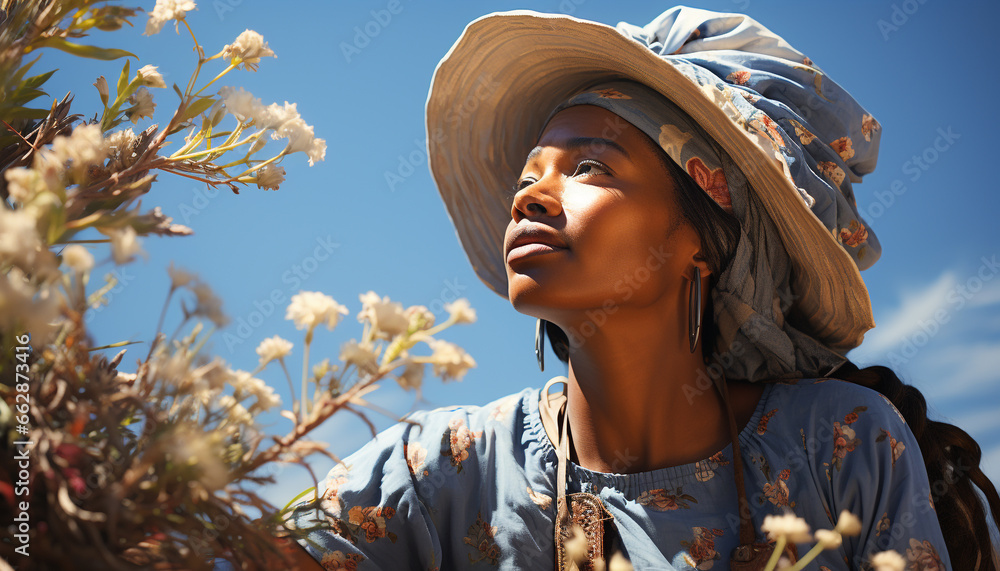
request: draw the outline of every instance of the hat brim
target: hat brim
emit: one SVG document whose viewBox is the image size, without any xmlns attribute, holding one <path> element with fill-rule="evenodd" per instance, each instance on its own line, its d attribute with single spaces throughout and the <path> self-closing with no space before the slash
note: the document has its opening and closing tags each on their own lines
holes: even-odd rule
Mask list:
<svg viewBox="0 0 1000 571">
<path fill-rule="evenodd" d="M 502 244 L 511 215 L 504 198 L 523 168 L 523 163 L 551 110 L 570 96 L 591 85 L 613 79 L 630 79 L 649 86 L 677 104 L 716 140 L 742 170 L 777 227 L 793 266 L 791 279 L 794 298 L 788 320 L 840 354 L 861 344 L 865 332 L 875 326 L 869 296 L 856 264 L 804 202 L 779 155 L 767 151 L 725 111 L 726 102 L 714 86 L 701 86 L 641 43 L 606 25 L 568 16 L 519 10 L 486 15 L 471 22 L 435 69 L 426 105 L 428 164 L 459 239 L 477 275 L 491 290 L 508 299 L 508 285 Z"/>
</svg>

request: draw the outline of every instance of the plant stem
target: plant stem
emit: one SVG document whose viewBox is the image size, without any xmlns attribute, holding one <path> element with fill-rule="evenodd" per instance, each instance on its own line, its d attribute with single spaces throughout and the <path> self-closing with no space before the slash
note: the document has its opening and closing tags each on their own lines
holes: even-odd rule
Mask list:
<svg viewBox="0 0 1000 571">
<path fill-rule="evenodd" d="M 263 162 L 232 178 L 239 178 L 245 176 L 254 172 L 281 158 L 286 154 L 284 150 L 274 157 Z"/>
<path fill-rule="evenodd" d="M 173 155 L 169 157 L 169 161 L 177 161 L 186 160 L 213 153 L 224 152 L 235 148 L 248 142 L 256 136 L 252 135 L 245 139 L 232 144 L 187 154 L 183 155 Z"/>
<path fill-rule="evenodd" d="M 279 358 L 279 362 L 284 372 L 289 385 L 291 398 L 292 398 L 294 404 L 295 396 L 294 397 L 295 392 L 294 385 L 291 379 L 283 357 Z"/>
<path fill-rule="evenodd" d="M 304 351 L 301 387 L 300 410 L 300 421 L 304 423 L 306 419 L 307 403 L 308 399 L 307 394 L 307 378 L 309 359 L 309 351 L 315 326 L 310 326 L 306 335 Z"/>
<path fill-rule="evenodd" d="M 155 335 L 160 333 L 165 317 L 168 308 L 169 302 L 176 288 L 172 286 L 169 291 L 161 312 L 157 326 Z"/>
<path fill-rule="evenodd" d="M 454 324 L 455 320 L 453 317 L 449 316 L 449 318 L 444 322 L 425 331 L 418 332 L 423 335 L 432 336 L 441 331 L 449 327 Z"/>
<path fill-rule="evenodd" d="M 774 571 L 778 561 L 784 551 L 786 540 L 786 536 L 780 535 L 777 540 L 774 551 L 765 566 L 764 571 Z"/>
<path fill-rule="evenodd" d="M 800 571 L 805 568 L 806 563 L 807 564 L 817 557 L 820 552 L 824 550 L 822 544 L 818 543 L 806 553 L 807 554 L 800 559 L 790 568 L 786 571 Z"/>
<path fill-rule="evenodd" d="M 199 95 L 202 91 L 211 85 L 216 81 L 221 78 L 229 72 L 236 68 L 237 66 L 230 64 L 226 69 L 221 72 L 214 78 L 192 95 L 196 96 Z"/>
</svg>

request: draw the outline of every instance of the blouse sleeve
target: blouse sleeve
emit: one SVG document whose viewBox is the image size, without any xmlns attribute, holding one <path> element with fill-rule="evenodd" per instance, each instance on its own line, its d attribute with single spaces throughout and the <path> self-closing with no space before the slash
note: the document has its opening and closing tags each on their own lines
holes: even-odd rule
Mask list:
<svg viewBox="0 0 1000 571">
<path fill-rule="evenodd" d="M 308 494 L 299 499 L 287 517 L 285 526 L 302 531 L 312 529 L 299 543 L 326 569 L 347 569 L 361 571 L 383 569 L 417 570 L 425 571 L 438 568 L 441 560 L 441 543 L 429 511 L 417 494 L 411 467 L 413 461 L 420 460 L 428 445 L 419 435 L 425 436 L 437 431 L 428 430 L 426 416 L 416 412 L 410 420 L 420 420 L 425 428 L 406 422 L 401 422 L 387 429 L 332 469 L 319 486 L 317 498 L 310 489 Z"/>
<path fill-rule="evenodd" d="M 906 560 L 908 569 L 951 570 L 950 560 L 935 510 L 930 485 L 918 443 L 902 416 L 889 400 L 875 391 L 856 386 L 857 390 L 848 392 L 854 399 L 843 404 L 844 416 L 832 422 L 832 453 L 824 464 L 833 495 L 832 504 L 836 510 L 831 516 L 836 519 L 841 510 L 848 510 L 861 520 L 861 532 L 859 536 L 844 538 L 847 553 L 852 554 L 851 569 L 870 569 L 869 562 L 873 555 L 882 551 L 895 550 Z"/>
</svg>

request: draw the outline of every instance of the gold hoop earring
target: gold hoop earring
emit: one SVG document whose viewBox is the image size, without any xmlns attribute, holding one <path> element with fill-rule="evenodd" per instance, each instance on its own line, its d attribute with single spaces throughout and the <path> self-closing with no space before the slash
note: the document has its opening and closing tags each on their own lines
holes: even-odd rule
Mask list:
<svg viewBox="0 0 1000 571">
<path fill-rule="evenodd" d="M 695 265 L 693 280 L 689 296 L 689 332 L 690 352 L 694 353 L 699 339 L 702 325 L 702 314 L 701 310 L 702 300 L 702 296 L 701 273 L 699 268 Z"/>
<path fill-rule="evenodd" d="M 541 371 L 544 371 L 544 351 L 545 329 L 546 321 L 540 318 L 536 322 L 535 343 L 535 352 L 539 367 Z"/>
</svg>

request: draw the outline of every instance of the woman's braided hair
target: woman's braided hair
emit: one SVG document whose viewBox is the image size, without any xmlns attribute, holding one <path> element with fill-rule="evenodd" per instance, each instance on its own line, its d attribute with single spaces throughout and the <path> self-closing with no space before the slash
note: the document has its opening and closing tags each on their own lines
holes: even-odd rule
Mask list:
<svg viewBox="0 0 1000 571">
<path fill-rule="evenodd" d="M 974 571 L 1000 571 L 1000 550 L 992 543 L 988 522 L 1000 527 L 1000 498 L 994 485 L 980 468 L 981 448 L 969 434 L 957 426 L 928 419 L 925 398 L 916 387 L 903 383 L 892 370 L 884 366 L 860 367 L 849 361 L 836 371 L 836 378 L 868 387 L 887 397 L 903 416 L 918 443 L 930 483 L 935 510 L 948 549 L 952 569 Z M 740 236 L 739 221 L 720 207 L 703 192 L 693 179 L 671 159 L 650 138 L 642 138 L 654 149 L 678 187 L 676 195 L 685 218 L 699 233 L 705 258 L 711 270 L 710 287 L 714 287 L 718 274 L 728 264 Z M 569 358 L 569 339 L 557 325 L 546 321 L 546 334 L 557 357 L 566 365 Z M 713 355 L 715 335 L 710 296 L 703 320 L 703 354 Z M 989 508 L 988 513 L 980 497 L 980 492 Z"/>
</svg>

